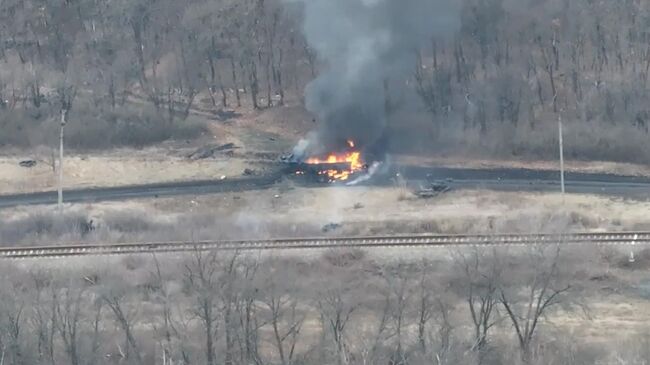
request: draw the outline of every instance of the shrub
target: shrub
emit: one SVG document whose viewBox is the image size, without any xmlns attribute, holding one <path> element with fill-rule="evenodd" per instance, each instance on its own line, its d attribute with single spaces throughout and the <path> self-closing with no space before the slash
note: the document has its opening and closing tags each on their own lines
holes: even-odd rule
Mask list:
<svg viewBox="0 0 650 365">
<path fill-rule="evenodd" d="M 105 111 L 101 114 L 93 115 L 92 109 L 80 108 L 71 115 L 67 131 L 67 143 L 71 148 L 88 149 L 119 147 L 135 147 L 140 148 L 167 140 L 176 139 L 190 139 L 199 136 L 205 129 L 203 124 L 190 119 L 184 121 L 178 120 L 171 122 L 161 116 L 153 109 L 145 107 L 141 109 L 125 108 Z"/>
<path fill-rule="evenodd" d="M 0 147 L 4 146 L 21 147 L 29 147 L 44 144 L 46 143 L 43 132 L 50 114 L 44 107 L 38 110 L 33 109 L 19 110 L 0 110 Z"/>
<path fill-rule="evenodd" d="M 179 140 L 196 138 L 205 131 L 205 124 L 191 118 L 171 122 L 151 107 L 125 107 L 114 109 L 98 108 L 79 102 L 70 114 L 66 128 L 66 144 L 67 148 L 84 150 L 105 149 L 113 147 L 133 147 L 140 148 L 167 140 Z M 59 133 L 58 111 L 53 108 L 42 107 L 38 109 L 28 109 L 0 111 L 0 147 L 6 146 L 22 148 L 31 148 L 41 145 L 57 145 Z"/>
<path fill-rule="evenodd" d="M 89 232 L 92 225 L 87 215 L 79 212 L 68 212 L 61 215 L 53 213 L 43 212 L 37 212 L 15 220 L 0 222 L 0 240 L 3 244 L 8 245 L 24 242 L 29 239 L 32 241 L 38 241 L 41 239 L 59 238 L 65 235 L 82 236 Z"/>
</svg>

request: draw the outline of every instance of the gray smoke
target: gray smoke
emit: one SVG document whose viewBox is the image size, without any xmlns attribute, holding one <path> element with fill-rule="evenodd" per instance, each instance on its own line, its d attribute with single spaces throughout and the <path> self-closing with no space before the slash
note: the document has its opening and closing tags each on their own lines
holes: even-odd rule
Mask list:
<svg viewBox="0 0 650 365">
<path fill-rule="evenodd" d="M 431 44 L 432 36 L 449 34 L 459 28 L 459 1 L 455 0 L 295 0 L 304 3 L 305 15 L 304 32 L 309 45 L 314 49 L 326 69 L 305 90 L 306 108 L 318 118 L 319 127 L 295 152 L 316 154 L 343 147 L 347 139 L 354 139 L 360 147 L 369 148 L 381 138 L 386 123 L 384 85 L 384 80 L 403 80 L 411 74 L 415 65 L 415 52 L 419 46 Z"/>
</svg>

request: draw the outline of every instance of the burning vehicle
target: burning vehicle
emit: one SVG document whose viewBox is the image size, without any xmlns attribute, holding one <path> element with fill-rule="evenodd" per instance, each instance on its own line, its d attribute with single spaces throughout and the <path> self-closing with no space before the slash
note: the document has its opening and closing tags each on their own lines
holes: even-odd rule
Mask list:
<svg viewBox="0 0 650 365">
<path fill-rule="evenodd" d="M 319 182 L 335 183 L 336 182 L 348 182 L 358 176 L 362 176 L 368 172 L 368 165 L 363 158 L 361 150 L 357 148 L 353 140 L 347 140 L 347 146 L 342 150 L 319 155 L 301 157 L 295 153 L 282 157 L 282 161 L 287 164 L 287 173 L 300 176 L 304 176 L 309 179 Z"/>
<path fill-rule="evenodd" d="M 304 31 L 307 42 L 323 65 L 317 77 L 306 86 L 304 92 L 304 107 L 313 119 L 315 128 L 294 147 L 293 153 L 282 158 L 289 174 L 310 177 L 323 182 L 356 185 L 368 180 L 388 168 L 389 141 L 394 138 L 388 126 L 388 117 L 394 106 L 390 96 L 407 92 L 411 89 L 405 81 L 410 79 L 417 60 L 416 50 L 431 43 L 432 37 L 441 38 L 453 35 L 461 24 L 454 21 L 458 2 L 443 0 L 384 1 L 316 0 L 304 1 Z"/>
</svg>

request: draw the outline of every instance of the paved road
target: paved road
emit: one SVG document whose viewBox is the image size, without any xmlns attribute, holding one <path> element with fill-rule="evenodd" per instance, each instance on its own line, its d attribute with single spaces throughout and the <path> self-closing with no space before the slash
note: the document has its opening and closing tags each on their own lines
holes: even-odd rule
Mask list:
<svg viewBox="0 0 650 365">
<path fill-rule="evenodd" d="M 108 201 L 128 200 L 138 198 L 151 198 L 192 194 L 197 195 L 238 191 L 259 190 L 273 186 L 278 180 L 281 175 L 269 175 L 269 176 L 245 178 L 239 179 L 211 180 L 153 184 L 130 186 L 69 190 L 64 191 L 64 199 L 65 203 Z M 53 204 L 57 203 L 57 191 L 50 191 L 28 194 L 0 195 L 0 209 L 22 205 Z"/>
<path fill-rule="evenodd" d="M 408 166 L 398 169 L 409 181 L 416 183 L 426 181 L 438 181 L 443 180 L 454 189 L 468 189 L 481 188 L 493 190 L 516 191 L 560 191 L 559 172 L 546 170 L 518 169 L 473 169 L 451 168 L 429 168 Z M 650 178 L 597 173 L 580 173 L 566 172 L 565 177 L 566 193 L 596 194 L 620 196 L 642 199 L 650 198 Z"/>
<path fill-rule="evenodd" d="M 479 188 L 512 191 L 560 191 L 558 172 L 521 169 L 470 169 L 448 168 L 427 168 L 406 166 L 393 169 L 368 181 L 365 185 L 385 185 L 394 184 L 393 179 L 397 171 L 413 185 L 424 185 L 427 181 L 444 180 L 454 189 L 468 189 Z M 166 183 L 131 186 L 70 190 L 64 192 L 64 202 L 90 202 L 185 195 L 197 195 L 237 191 L 258 190 L 269 188 L 282 178 L 282 174 L 278 173 L 269 175 L 235 179 Z M 571 193 L 580 193 L 612 195 L 644 199 L 650 198 L 650 178 L 601 174 L 566 173 L 566 192 Z M 0 195 L 0 209 L 22 205 L 53 204 L 57 201 L 56 191 L 29 194 Z M 312 183 L 304 183 L 308 186 L 317 186 Z"/>
</svg>

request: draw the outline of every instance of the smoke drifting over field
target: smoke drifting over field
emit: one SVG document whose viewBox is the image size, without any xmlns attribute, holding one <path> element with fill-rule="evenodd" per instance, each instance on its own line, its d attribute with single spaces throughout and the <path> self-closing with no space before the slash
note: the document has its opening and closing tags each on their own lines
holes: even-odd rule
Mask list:
<svg viewBox="0 0 650 365">
<path fill-rule="evenodd" d="M 385 80 L 402 79 L 413 71 L 415 52 L 418 47 L 431 41 L 432 35 L 444 35 L 456 31 L 459 26 L 459 10 L 457 1 L 450 0 L 298 0 L 304 2 L 305 14 L 304 32 L 307 40 L 327 69 L 305 89 L 306 107 L 318 118 L 319 126 L 309 137 L 309 145 L 304 142 L 293 152 L 299 157 L 305 153 L 318 153 L 342 147 L 347 139 L 353 139 L 362 147 L 369 148 L 381 138 L 386 123 L 384 85 Z"/>
</svg>

